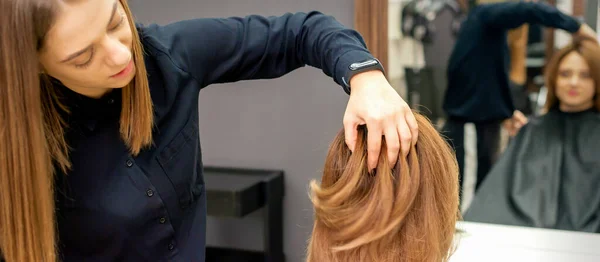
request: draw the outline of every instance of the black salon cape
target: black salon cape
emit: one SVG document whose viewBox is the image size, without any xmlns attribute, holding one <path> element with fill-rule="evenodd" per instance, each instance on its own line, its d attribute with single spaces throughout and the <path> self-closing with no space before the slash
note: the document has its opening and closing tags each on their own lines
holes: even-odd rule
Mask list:
<svg viewBox="0 0 600 262">
<path fill-rule="evenodd" d="M 600 232 L 600 114 L 593 110 L 576 113 L 565 113 L 554 109 L 545 115 L 531 119 L 511 142 L 476 194 L 472 203 L 464 216 L 464 220 L 469 221 L 510 225 L 592 232 Z"/>
</svg>

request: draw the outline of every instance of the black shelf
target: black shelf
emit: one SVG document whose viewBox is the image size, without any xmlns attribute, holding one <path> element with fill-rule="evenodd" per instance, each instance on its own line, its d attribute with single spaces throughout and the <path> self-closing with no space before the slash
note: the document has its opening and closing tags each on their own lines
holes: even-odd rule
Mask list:
<svg viewBox="0 0 600 262">
<path fill-rule="evenodd" d="M 284 172 L 279 170 L 268 170 L 214 167 L 204 167 L 204 175 L 207 198 L 207 211 L 209 216 L 220 217 L 232 217 L 241 218 L 253 212 L 262 208 L 264 228 L 263 238 L 264 248 L 263 252 L 242 250 L 224 247 L 206 247 L 206 262 L 285 262 L 283 251 L 283 201 L 284 189 L 283 176 Z"/>
</svg>

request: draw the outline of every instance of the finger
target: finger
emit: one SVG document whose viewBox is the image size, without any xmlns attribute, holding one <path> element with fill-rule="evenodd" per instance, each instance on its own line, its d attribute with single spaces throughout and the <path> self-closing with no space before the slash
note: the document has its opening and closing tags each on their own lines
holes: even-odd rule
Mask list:
<svg viewBox="0 0 600 262">
<path fill-rule="evenodd" d="M 512 136 L 516 136 L 523 125 L 522 123 L 518 121 L 514 121 L 513 126 L 511 130 L 512 134 Z"/>
<path fill-rule="evenodd" d="M 387 126 L 384 133 L 386 143 L 388 159 L 391 167 L 395 166 L 398 156 L 400 149 L 400 142 L 399 133 L 394 122 L 390 120 L 391 124 L 385 125 Z"/>
<path fill-rule="evenodd" d="M 509 128 L 509 132 L 510 136 L 514 136 L 516 132 L 516 125 L 515 121 L 511 121 Z"/>
<path fill-rule="evenodd" d="M 378 160 L 379 155 L 381 151 L 382 131 L 381 125 L 379 121 L 375 122 L 367 123 L 368 135 L 367 145 L 368 147 L 368 155 L 367 153 L 369 171 L 376 168 Z"/>
<path fill-rule="evenodd" d="M 501 124 L 504 129 L 509 130 L 510 130 L 510 121 L 511 120 L 507 119 L 503 121 L 502 124 Z"/>
<path fill-rule="evenodd" d="M 358 133 L 357 126 L 358 128 L 359 123 L 356 119 L 352 118 L 345 118 L 343 122 L 344 124 L 345 141 L 347 145 L 351 152 L 354 152 L 356 144 Z"/>
<path fill-rule="evenodd" d="M 397 128 L 399 136 L 400 142 L 401 152 L 403 156 L 409 155 L 408 154 L 409 150 L 413 143 L 415 143 L 414 136 L 413 136 L 407 120 L 408 116 L 409 115 L 404 115 L 400 117 L 399 117 L 397 121 Z M 414 115 L 413 118 L 414 120 Z"/>
<path fill-rule="evenodd" d="M 515 121 L 515 127 L 514 125 L 515 131 L 517 131 L 525 124 L 519 121 Z"/>
<path fill-rule="evenodd" d="M 514 116 L 516 118 L 517 122 L 521 124 L 522 125 L 526 124 L 528 121 L 527 117 L 520 111 L 516 110 L 518 111 L 515 111 Z"/>
<path fill-rule="evenodd" d="M 410 128 L 410 135 L 411 141 L 413 146 L 417 144 L 417 142 L 419 139 L 419 125 L 417 124 L 417 120 L 411 109 L 406 114 L 406 122 L 408 125 L 409 130 Z"/>
<path fill-rule="evenodd" d="M 409 129 L 410 129 L 410 138 L 413 146 L 417 144 L 417 140 L 419 140 L 419 126 L 417 123 L 417 119 L 416 119 L 414 114 L 413 114 L 412 110 L 409 109 L 406 115 L 405 119 Z M 408 150 L 406 153 L 408 154 Z"/>
</svg>

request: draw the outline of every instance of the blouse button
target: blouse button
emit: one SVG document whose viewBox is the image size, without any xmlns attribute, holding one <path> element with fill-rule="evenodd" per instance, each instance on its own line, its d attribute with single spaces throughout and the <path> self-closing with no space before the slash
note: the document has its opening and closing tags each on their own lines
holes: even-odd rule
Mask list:
<svg viewBox="0 0 600 262">
<path fill-rule="evenodd" d="M 133 161 L 131 159 L 127 159 L 129 160 L 126 160 L 126 166 L 128 167 L 132 167 L 133 165 Z"/>
<path fill-rule="evenodd" d="M 146 191 L 146 193 L 148 197 L 152 197 L 154 194 L 153 190 L 149 189 Z"/>
<path fill-rule="evenodd" d="M 159 220 L 160 225 L 161 224 L 164 224 L 166 222 L 166 218 L 165 217 L 161 217 Z"/>
<path fill-rule="evenodd" d="M 168 245 L 168 249 L 171 250 L 175 249 L 174 248 L 174 244 L 172 243 L 171 243 Z"/>
</svg>

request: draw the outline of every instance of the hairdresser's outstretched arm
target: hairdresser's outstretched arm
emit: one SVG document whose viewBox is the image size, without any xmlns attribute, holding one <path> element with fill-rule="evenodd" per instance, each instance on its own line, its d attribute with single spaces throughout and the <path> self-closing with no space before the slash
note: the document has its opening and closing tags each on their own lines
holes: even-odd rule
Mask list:
<svg viewBox="0 0 600 262">
<path fill-rule="evenodd" d="M 563 13 L 556 8 L 545 3 L 537 2 L 506 2 L 502 3 L 498 3 L 482 5 L 479 10 L 482 21 L 490 26 L 506 29 L 514 29 L 526 23 L 539 24 L 549 27 L 562 29 L 572 33 L 577 33 L 590 34 L 589 31 L 594 32 L 586 25 L 582 24 L 573 17 Z"/>
<path fill-rule="evenodd" d="M 309 65 L 320 69 L 338 84 L 344 86 L 342 78 L 349 74 L 351 64 L 374 58 L 367 49 L 362 38 L 356 31 L 346 28 L 332 17 L 316 12 L 309 13 L 290 13 L 277 17 L 248 16 L 243 18 L 209 19 L 189 20 L 157 28 L 166 39 L 161 40 L 173 46 L 172 50 L 185 50 L 174 55 L 184 61 L 183 69 L 189 71 L 204 86 L 216 83 L 231 82 L 249 79 L 263 79 L 280 77 L 302 66 Z M 361 124 L 366 124 L 369 129 L 369 164 L 373 169 L 377 163 L 383 134 L 389 149 L 389 158 L 395 163 L 402 140 L 402 150 L 407 153 L 411 143 L 416 143 L 417 133 L 417 124 L 408 105 L 389 84 L 381 71 L 370 71 L 353 76 L 348 82 L 351 88 L 343 88 L 350 96 L 344 119 L 344 124 L 348 138 L 347 144 L 353 149 L 357 134 L 356 127 Z"/>
</svg>

